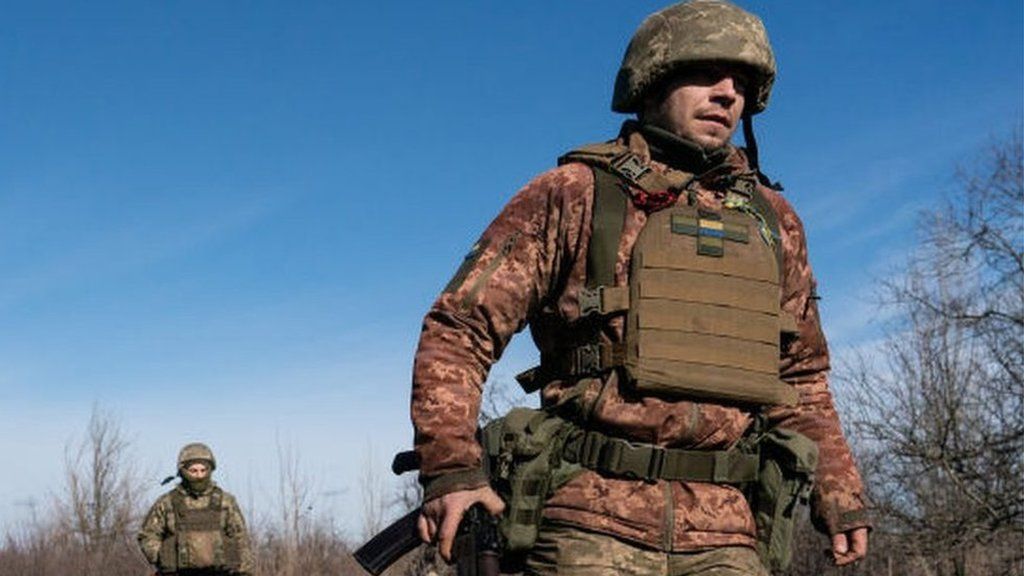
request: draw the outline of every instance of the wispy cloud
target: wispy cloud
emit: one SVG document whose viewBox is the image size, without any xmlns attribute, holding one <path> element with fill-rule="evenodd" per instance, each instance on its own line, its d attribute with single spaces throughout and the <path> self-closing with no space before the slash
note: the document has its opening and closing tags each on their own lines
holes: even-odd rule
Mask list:
<svg viewBox="0 0 1024 576">
<path fill-rule="evenodd" d="M 255 226 L 287 202 L 287 194 L 261 196 L 241 205 L 200 211 L 194 219 L 181 221 L 169 218 L 159 210 L 134 216 L 131 222 L 111 221 L 108 226 L 98 230 L 81 229 L 75 244 L 65 244 L 58 252 L 38 258 L 22 269 L 9 269 L 7 279 L 0 289 L 0 311 L 24 300 L 44 294 L 53 289 L 75 285 L 100 278 L 109 278 L 130 270 L 141 268 L 194 251 Z"/>
</svg>

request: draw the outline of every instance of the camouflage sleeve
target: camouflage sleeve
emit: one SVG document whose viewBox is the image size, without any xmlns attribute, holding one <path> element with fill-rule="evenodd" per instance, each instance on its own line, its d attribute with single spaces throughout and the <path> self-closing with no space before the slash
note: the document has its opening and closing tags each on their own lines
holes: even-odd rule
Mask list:
<svg viewBox="0 0 1024 576">
<path fill-rule="evenodd" d="M 829 386 L 829 353 L 818 315 L 816 285 L 808 260 L 806 239 L 802 223 L 790 205 L 779 195 L 766 192 L 778 212 L 783 251 L 782 308 L 796 318 L 798 332 L 794 338 L 784 337 L 780 369 L 781 378 L 799 390 L 799 403 L 796 407 L 773 410 L 770 416 L 776 425 L 801 432 L 815 441 L 819 448 L 819 464 L 812 499 L 812 517 L 820 530 L 833 534 L 869 524 L 865 511 L 862 480 L 842 431 Z"/>
<path fill-rule="evenodd" d="M 254 563 L 249 533 L 242 513 L 236 499 L 231 495 L 225 492 L 224 500 L 227 511 L 225 534 L 226 538 L 234 544 L 239 554 L 240 563 L 237 572 L 246 576 L 253 574 L 254 570 Z"/>
<path fill-rule="evenodd" d="M 411 411 L 415 432 L 415 447 L 420 459 L 425 501 L 455 490 L 476 488 L 487 483 L 480 466 L 481 449 L 475 437 L 482 387 L 492 364 L 498 359 L 511 337 L 525 326 L 533 311 L 543 304 L 559 278 L 568 247 L 577 246 L 584 192 L 592 187 L 591 170 L 579 164 L 572 164 L 544 173 L 517 193 L 483 234 L 426 315 L 414 363 Z"/>
<path fill-rule="evenodd" d="M 171 505 L 169 497 L 165 494 L 158 499 L 150 509 L 144 519 L 137 537 L 138 543 L 141 551 L 148 562 L 156 566 L 162 542 L 167 533 L 167 520 Z"/>
</svg>

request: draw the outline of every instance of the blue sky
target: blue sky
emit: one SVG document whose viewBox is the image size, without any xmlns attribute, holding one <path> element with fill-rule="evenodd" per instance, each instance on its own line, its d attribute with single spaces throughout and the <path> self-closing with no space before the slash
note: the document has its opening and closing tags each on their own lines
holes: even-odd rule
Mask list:
<svg viewBox="0 0 1024 576">
<path fill-rule="evenodd" d="M 358 476 L 369 446 L 379 467 L 412 440 L 407 414 L 409 371 L 422 315 L 485 225 L 514 191 L 571 147 L 613 136 L 622 117 L 609 112 L 612 81 L 628 38 L 644 16 L 663 5 L 650 1 L 523 2 L 43 2 L 0 2 L 0 310 L 0 453 L 20 460 L 19 474 L 0 477 L 0 529 L 23 515 L 27 499 L 43 502 L 59 487 L 64 445 L 84 427 L 94 403 L 116 414 L 134 442 L 138 460 L 154 482 L 171 470 L 178 446 L 198 438 L 219 452 L 222 483 L 262 510 L 275 492 L 277 445 L 292 446 L 326 498 L 320 507 L 357 535 Z M 784 2 L 740 1 L 765 19 L 781 69 L 768 111 L 756 120 L 763 163 L 805 219 L 832 347 L 841 353 L 875 337 L 870 284 L 900 262 L 918 212 L 952 191 L 948 176 L 987 142 L 1021 125 L 1024 90 L 1024 18 L 1019 0 L 961 2 L 926 0 Z M 504 381 L 533 361 L 532 345 L 521 336 L 491 376 Z"/>
</svg>

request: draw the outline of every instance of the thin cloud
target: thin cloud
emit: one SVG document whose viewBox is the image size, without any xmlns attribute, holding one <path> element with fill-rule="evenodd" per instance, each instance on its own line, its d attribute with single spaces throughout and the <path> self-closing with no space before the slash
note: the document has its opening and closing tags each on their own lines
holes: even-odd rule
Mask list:
<svg viewBox="0 0 1024 576">
<path fill-rule="evenodd" d="M 198 251 L 211 244 L 254 227 L 286 203 L 287 196 L 268 197 L 225 211 L 219 209 L 202 212 L 203 216 L 188 222 L 170 221 L 162 214 L 150 213 L 142 220 L 112 228 L 106 228 L 48 259 L 38 261 L 30 269 L 11 271 L 0 295 L 0 310 L 9 308 L 25 300 L 44 295 L 54 289 L 77 285 L 100 278 L 112 278 L 130 270 L 147 267 L 159 262 L 193 251 Z"/>
</svg>

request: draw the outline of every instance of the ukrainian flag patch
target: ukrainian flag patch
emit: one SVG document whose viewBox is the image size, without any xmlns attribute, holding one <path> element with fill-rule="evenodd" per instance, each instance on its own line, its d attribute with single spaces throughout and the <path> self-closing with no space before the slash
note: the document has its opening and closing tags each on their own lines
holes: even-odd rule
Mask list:
<svg viewBox="0 0 1024 576">
<path fill-rule="evenodd" d="M 744 243 L 749 243 L 749 230 L 747 226 L 739 224 L 731 224 L 723 222 L 720 215 L 713 212 L 699 211 L 697 217 L 683 214 L 674 214 L 671 218 L 671 229 L 673 233 L 697 237 L 697 252 L 701 255 L 716 257 L 724 256 L 725 240 Z"/>
</svg>

